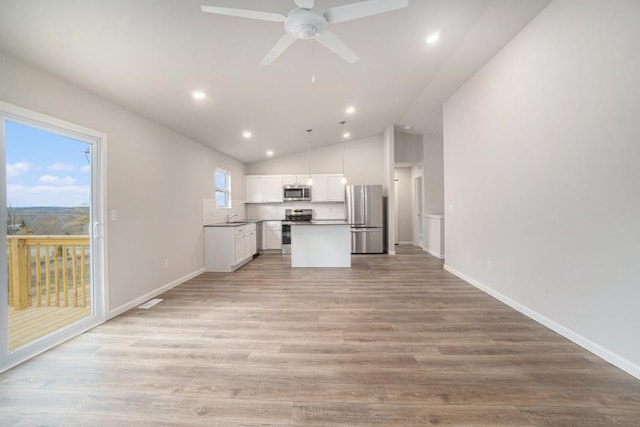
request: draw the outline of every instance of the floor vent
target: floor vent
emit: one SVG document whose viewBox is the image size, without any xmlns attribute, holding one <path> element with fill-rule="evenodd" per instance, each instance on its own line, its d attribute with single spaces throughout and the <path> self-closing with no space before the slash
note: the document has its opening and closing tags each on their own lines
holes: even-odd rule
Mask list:
<svg viewBox="0 0 640 427">
<path fill-rule="evenodd" d="M 143 309 L 149 309 L 156 305 L 157 304 L 163 301 L 163 299 L 161 299 L 155 298 L 157 299 L 153 299 L 139 306 L 138 308 Z"/>
</svg>

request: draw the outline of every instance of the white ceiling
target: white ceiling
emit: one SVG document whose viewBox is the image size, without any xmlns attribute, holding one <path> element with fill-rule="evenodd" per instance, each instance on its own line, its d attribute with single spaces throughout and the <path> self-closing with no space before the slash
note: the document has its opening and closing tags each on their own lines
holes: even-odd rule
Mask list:
<svg viewBox="0 0 640 427">
<path fill-rule="evenodd" d="M 315 41 L 298 41 L 270 66 L 259 66 L 260 61 L 284 32 L 282 24 L 201 13 L 200 4 L 260 10 L 285 14 L 295 6 L 292 0 L 0 0 L 0 50 L 58 76 L 245 163 L 264 160 L 266 150 L 273 149 L 277 156 L 307 149 L 307 128 L 313 128 L 312 143 L 314 147 L 338 143 L 341 135 L 340 120 L 347 120 L 346 127 L 355 139 L 381 133 L 388 124 L 411 125 L 414 132 L 441 135 L 441 103 L 518 33 L 551 0 L 411 0 L 409 8 L 331 26 L 332 30 L 362 58 L 355 64 L 347 63 Z M 357 0 L 316 0 L 316 9 L 320 11 Z M 437 45 L 426 45 L 425 37 L 436 30 L 442 33 Z M 209 94 L 205 101 L 194 101 L 189 94 L 198 88 Z M 348 105 L 356 105 L 357 111 L 352 117 L 343 112 Z M 249 128 L 255 136 L 244 141 L 241 132 Z M 310 83 L 315 73 L 316 84 Z"/>
</svg>

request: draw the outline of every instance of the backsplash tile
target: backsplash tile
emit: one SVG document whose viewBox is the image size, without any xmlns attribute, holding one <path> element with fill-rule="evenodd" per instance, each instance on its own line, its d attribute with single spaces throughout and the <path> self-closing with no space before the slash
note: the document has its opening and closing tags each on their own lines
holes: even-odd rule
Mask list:
<svg viewBox="0 0 640 427">
<path fill-rule="evenodd" d="M 290 203 L 258 204 L 246 204 L 246 218 L 258 220 L 280 220 L 284 219 L 285 213 L 285 209 L 313 209 L 313 219 L 346 219 L 344 203 L 321 203 L 299 202 L 292 202 Z"/>
<path fill-rule="evenodd" d="M 216 205 L 215 199 L 203 199 L 203 225 L 224 222 L 226 219 L 227 215 L 238 214 L 232 220 L 241 220 L 246 218 L 245 202 L 241 201 L 233 200 L 231 204 L 232 208 L 228 209 L 224 208 L 217 208 Z"/>
</svg>

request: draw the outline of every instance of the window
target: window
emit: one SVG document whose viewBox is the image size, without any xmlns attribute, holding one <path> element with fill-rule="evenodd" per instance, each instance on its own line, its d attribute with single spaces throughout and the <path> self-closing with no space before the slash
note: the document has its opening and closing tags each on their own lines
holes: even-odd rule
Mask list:
<svg viewBox="0 0 640 427">
<path fill-rule="evenodd" d="M 215 191 L 216 207 L 223 208 L 231 208 L 231 201 L 230 172 L 220 168 L 216 168 L 215 175 Z"/>
</svg>

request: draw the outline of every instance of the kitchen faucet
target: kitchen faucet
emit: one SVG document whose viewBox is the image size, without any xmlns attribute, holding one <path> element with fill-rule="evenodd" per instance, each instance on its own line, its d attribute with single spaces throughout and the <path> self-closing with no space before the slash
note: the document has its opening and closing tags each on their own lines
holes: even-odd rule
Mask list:
<svg viewBox="0 0 640 427">
<path fill-rule="evenodd" d="M 236 214 L 238 213 L 235 213 L 231 214 L 225 215 L 226 223 L 229 223 L 231 219 L 232 218 L 238 215 Z"/>
</svg>

